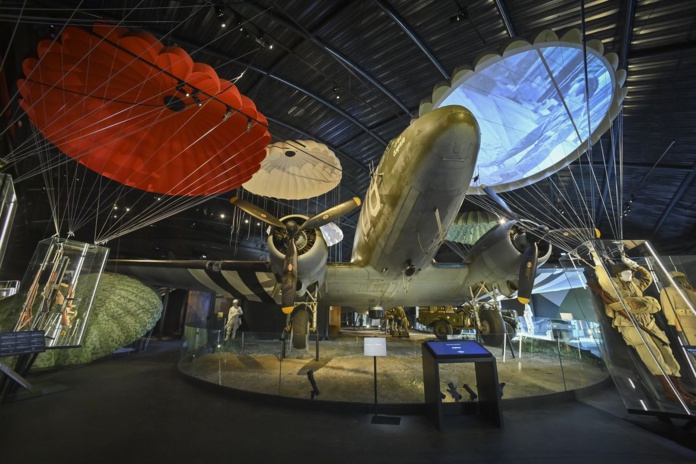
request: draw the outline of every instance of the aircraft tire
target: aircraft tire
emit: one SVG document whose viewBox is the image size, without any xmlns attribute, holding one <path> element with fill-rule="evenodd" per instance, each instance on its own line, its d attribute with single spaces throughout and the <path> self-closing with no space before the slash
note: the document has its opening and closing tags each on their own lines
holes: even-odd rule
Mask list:
<svg viewBox="0 0 696 464">
<path fill-rule="evenodd" d="M 443 320 L 439 320 L 434 323 L 433 328 L 433 332 L 439 340 L 446 340 L 448 335 L 450 335 L 453 333 L 453 329 L 451 325 L 447 321 Z"/>
<path fill-rule="evenodd" d="M 502 346 L 504 341 L 504 322 L 500 313 L 494 310 L 483 310 L 479 312 L 480 326 L 481 324 L 480 333 L 483 342 L 487 345 L 497 347 Z"/>
<path fill-rule="evenodd" d="M 292 321 L 292 346 L 296 349 L 305 349 L 307 345 L 307 336 L 309 325 L 309 312 L 305 309 L 298 309 L 293 316 Z"/>
</svg>

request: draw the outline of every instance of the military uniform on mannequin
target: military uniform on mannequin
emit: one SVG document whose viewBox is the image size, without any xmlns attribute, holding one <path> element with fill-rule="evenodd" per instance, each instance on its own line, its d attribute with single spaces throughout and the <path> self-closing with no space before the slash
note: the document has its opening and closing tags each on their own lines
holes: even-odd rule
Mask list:
<svg viewBox="0 0 696 464">
<path fill-rule="evenodd" d="M 696 405 L 696 397 L 684 389 L 680 377 L 680 367 L 668 344 L 666 335 L 656 324 L 653 314 L 662 310 L 657 299 L 642 294 L 653 282 L 650 272 L 624 255 L 621 262 L 614 264 L 611 268 L 611 277 L 607 276 L 597 256 L 593 254 L 598 282 L 601 287 L 600 294 L 605 303 L 605 314 L 612 319 L 612 324 L 622 336 L 627 345 L 632 346 L 648 369 L 661 383 L 668 399 L 678 400 L 663 374 L 663 370 L 686 403 L 690 405 Z M 638 328 L 632 322 L 632 318 L 637 322 Z M 627 314 L 626 309 L 632 314 Z"/>
<path fill-rule="evenodd" d="M 688 281 L 684 273 L 675 271 L 670 273 L 679 289 L 671 285 L 664 287 L 660 295 L 660 299 L 668 324 L 674 326 L 678 332 L 682 332 L 688 344 L 692 345 L 696 344 L 696 314 L 692 308 L 696 309 L 696 291 Z M 691 303 L 691 309 L 682 296 L 682 295 Z"/>
<path fill-rule="evenodd" d="M 395 307 L 387 310 L 386 323 L 386 329 L 392 336 L 405 337 L 410 337 L 409 332 L 410 323 L 409 322 L 403 307 Z"/>
<path fill-rule="evenodd" d="M 236 338 L 236 332 L 241 324 L 241 316 L 243 315 L 243 311 L 239 305 L 239 300 L 234 299 L 228 313 L 228 316 L 225 328 L 225 341 L 229 340 L 230 332 L 232 332 L 232 339 Z"/>
</svg>

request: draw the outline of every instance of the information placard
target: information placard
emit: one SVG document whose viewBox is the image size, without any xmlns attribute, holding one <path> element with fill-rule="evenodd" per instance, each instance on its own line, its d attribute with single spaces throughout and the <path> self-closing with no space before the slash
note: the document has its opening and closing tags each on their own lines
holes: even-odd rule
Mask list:
<svg viewBox="0 0 696 464">
<path fill-rule="evenodd" d="M 364 356 L 378 356 L 382 357 L 387 355 L 386 344 L 386 338 L 370 337 L 366 337 L 364 340 Z"/>
<path fill-rule="evenodd" d="M 0 333 L 0 357 L 13 356 L 34 353 L 38 353 L 46 351 L 45 340 L 45 333 L 42 329 L 37 331 L 24 331 Z"/>
</svg>

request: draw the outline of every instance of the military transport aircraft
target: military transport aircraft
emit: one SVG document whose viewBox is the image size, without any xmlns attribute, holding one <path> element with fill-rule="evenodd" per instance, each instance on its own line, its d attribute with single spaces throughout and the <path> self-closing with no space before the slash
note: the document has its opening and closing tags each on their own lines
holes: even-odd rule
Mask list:
<svg viewBox="0 0 696 464">
<path fill-rule="evenodd" d="M 463 202 L 476 165 L 480 136 L 478 123 L 470 111 L 460 106 L 446 106 L 426 114 L 415 121 L 389 144 L 373 176 L 360 213 L 350 262 L 327 263 L 328 249 L 319 228 L 362 204 L 356 197 L 311 218 L 293 215 L 279 219 L 247 201 L 234 197 L 231 202 L 252 216 L 271 225 L 274 231 L 268 236 L 269 262 L 219 261 L 158 261 L 112 260 L 109 267 L 147 283 L 182 288 L 205 287 L 218 293 L 227 293 L 254 301 L 282 304 L 295 348 L 304 348 L 308 331 L 316 328 L 316 304 L 362 308 L 372 307 L 457 305 L 467 301 L 475 302 L 482 296 L 494 291 L 509 297 L 517 293 L 522 302 L 529 301 L 537 266 L 550 258 L 551 246 L 545 238 L 548 229 L 523 219 L 509 220 L 487 232 L 473 247 L 462 264 L 438 264 L 434 258 Z M 484 332 L 504 333 L 503 323 L 499 311 L 478 311 L 477 327 Z M 436 329 L 451 333 L 451 326 Z"/>
</svg>

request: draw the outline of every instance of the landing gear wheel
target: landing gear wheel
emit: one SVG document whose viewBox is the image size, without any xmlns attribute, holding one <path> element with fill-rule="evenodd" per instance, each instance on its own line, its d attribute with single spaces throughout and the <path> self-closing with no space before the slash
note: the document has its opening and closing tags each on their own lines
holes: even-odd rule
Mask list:
<svg viewBox="0 0 696 464">
<path fill-rule="evenodd" d="M 501 315 L 499 312 L 492 310 L 483 310 L 479 312 L 480 326 L 480 335 L 485 344 L 496 347 L 502 346 L 504 341 L 504 323 Z"/>
<path fill-rule="evenodd" d="M 453 328 L 447 321 L 441 320 L 436 322 L 433 326 L 433 332 L 439 340 L 446 340 L 448 335 L 451 335 L 453 332 Z"/>
<path fill-rule="evenodd" d="M 292 321 L 292 330 L 291 335 L 293 348 L 298 349 L 305 349 L 307 345 L 307 337 L 309 326 L 309 312 L 305 309 L 298 309 L 293 316 Z"/>
</svg>

